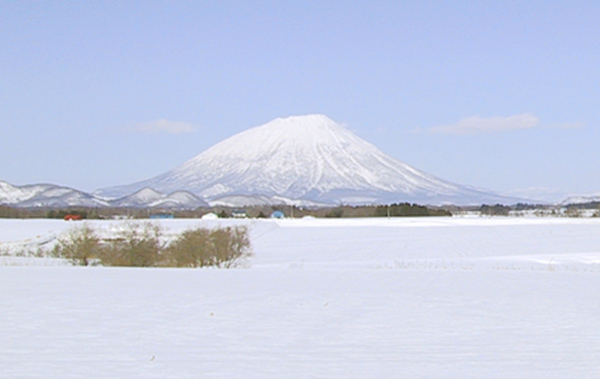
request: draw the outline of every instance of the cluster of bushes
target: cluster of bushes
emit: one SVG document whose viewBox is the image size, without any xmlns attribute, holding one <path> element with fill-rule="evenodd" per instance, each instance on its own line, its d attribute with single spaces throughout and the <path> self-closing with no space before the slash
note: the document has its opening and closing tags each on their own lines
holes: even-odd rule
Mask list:
<svg viewBox="0 0 600 379">
<path fill-rule="evenodd" d="M 441 209 L 435 209 L 416 204 L 404 203 L 395 203 L 388 206 L 377 206 L 374 216 L 377 217 L 417 217 L 440 216 L 452 216 L 449 210 Z"/>
<path fill-rule="evenodd" d="M 356 206 L 343 206 L 326 209 L 326 213 L 317 215 L 320 217 L 335 218 L 344 218 L 349 217 L 353 218 L 360 217 L 405 217 L 440 216 L 453 216 L 449 210 L 440 208 L 432 208 L 416 204 L 404 203 L 395 203 L 390 205 Z"/>
<path fill-rule="evenodd" d="M 236 266 L 245 258 L 251 255 L 249 238 L 247 229 L 243 227 L 229 227 L 217 229 L 198 228 L 185 231 L 176 238 L 168 243 L 164 242 L 163 230 L 157 225 L 150 223 L 131 223 L 115 237 L 108 239 L 101 239 L 93 229 L 86 225 L 72 230 L 59 239 L 53 251 L 53 256 L 67 259 L 76 265 L 88 265 L 94 262 L 107 266 L 152 267 L 199 267 L 214 266 L 224 268 Z"/>
<path fill-rule="evenodd" d="M 12 207 L 5 205 L 0 205 L 0 218 L 29 218 L 34 216 L 33 212 L 27 209 Z"/>
<path fill-rule="evenodd" d="M 479 210 L 482 215 L 499 216 L 508 216 L 511 209 L 510 207 L 501 204 L 491 205 L 492 206 L 485 204 L 479 208 Z"/>
</svg>

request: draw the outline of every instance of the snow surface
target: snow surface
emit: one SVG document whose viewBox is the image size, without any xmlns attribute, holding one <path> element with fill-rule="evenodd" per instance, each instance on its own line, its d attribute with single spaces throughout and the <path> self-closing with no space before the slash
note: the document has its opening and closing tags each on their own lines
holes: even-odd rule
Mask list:
<svg viewBox="0 0 600 379">
<path fill-rule="evenodd" d="M 245 220 L 157 220 L 173 234 L 192 226 L 249 225 L 255 254 L 243 268 L 227 270 L 209 269 L 143 269 L 88 267 L 15 267 L 20 264 L 61 264 L 58 260 L 11 257 L 3 257 L 5 266 L 0 268 L 0 377 L 188 378 L 207 377 L 277 378 L 337 377 L 348 378 L 596 378 L 600 372 L 600 301 L 600 220 L 556 218 L 464 218 Z M 50 220 L 0 220 L 0 250 L 6 254 L 21 247 L 49 246 L 56 237 L 78 223 Z M 124 221 L 95 221 L 88 224 L 106 235 L 122 229 Z"/>
</svg>

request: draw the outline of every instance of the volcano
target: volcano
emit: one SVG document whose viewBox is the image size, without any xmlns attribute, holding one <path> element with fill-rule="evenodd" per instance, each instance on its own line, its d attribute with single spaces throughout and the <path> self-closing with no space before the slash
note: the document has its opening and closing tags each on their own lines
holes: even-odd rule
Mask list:
<svg viewBox="0 0 600 379">
<path fill-rule="evenodd" d="M 218 143 L 180 166 L 150 179 L 127 185 L 107 188 L 96 191 L 96 195 L 111 198 L 122 197 L 145 188 L 151 188 L 162 193 L 187 191 L 209 202 L 218 202 L 228 198 L 259 199 L 263 201 L 313 204 L 378 204 L 405 202 L 435 205 L 448 203 L 455 204 L 507 203 L 513 200 L 488 191 L 452 183 L 435 177 L 387 155 L 373 145 L 357 136 L 342 125 L 323 115 L 306 115 L 278 118 L 263 125 L 246 130 Z"/>
</svg>

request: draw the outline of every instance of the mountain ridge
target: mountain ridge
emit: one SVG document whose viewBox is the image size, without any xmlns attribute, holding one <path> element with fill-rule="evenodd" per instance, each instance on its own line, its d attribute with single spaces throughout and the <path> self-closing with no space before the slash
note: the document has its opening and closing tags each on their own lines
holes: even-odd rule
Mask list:
<svg viewBox="0 0 600 379">
<path fill-rule="evenodd" d="M 164 194 L 149 188 L 145 188 L 135 193 L 116 199 L 107 199 L 95 196 L 92 194 L 68 187 L 51 184 L 39 184 L 16 186 L 0 179 L 0 205 L 28 208 L 62 208 L 75 207 L 98 208 L 106 207 L 155 208 L 167 208 L 190 209 L 208 205 L 205 201 L 185 191 L 178 191 L 168 194 Z"/>
<path fill-rule="evenodd" d="M 450 182 L 421 171 L 382 152 L 372 144 L 358 137 L 344 126 L 322 114 L 279 118 L 236 134 L 216 144 L 173 169 L 146 180 L 120 186 L 108 187 L 88 193 L 66 187 L 49 184 L 15 186 L 0 180 L 0 204 L 27 207 L 143 207 L 192 208 L 202 206 L 291 205 L 313 207 L 344 205 L 367 205 L 409 202 L 426 205 L 448 205 L 514 204 L 518 202 L 543 203 L 512 195 L 506 196 L 482 189 Z"/>
</svg>

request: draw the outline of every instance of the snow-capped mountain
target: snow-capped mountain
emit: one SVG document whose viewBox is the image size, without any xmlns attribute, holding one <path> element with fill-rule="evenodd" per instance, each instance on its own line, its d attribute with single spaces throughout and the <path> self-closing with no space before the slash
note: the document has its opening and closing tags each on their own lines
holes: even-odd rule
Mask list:
<svg viewBox="0 0 600 379">
<path fill-rule="evenodd" d="M 585 195 L 577 196 L 572 196 L 565 199 L 560 203 L 560 205 L 581 204 L 596 202 L 600 202 L 600 192 L 596 193 L 594 193 Z"/>
<path fill-rule="evenodd" d="M 107 206 L 108 202 L 92 195 L 75 189 L 49 184 L 42 184 L 19 186 L 15 186 L 0 180 L 0 204 L 7 205 L 14 205 L 22 207 L 68 207 L 72 206 L 95 207 L 100 207 Z"/>
<path fill-rule="evenodd" d="M 519 201 L 485 191 L 448 182 L 418 170 L 385 154 L 344 127 L 324 115 L 310 115 L 280 118 L 237 134 L 217 144 L 176 168 L 153 178 L 132 184 L 98 190 L 95 195 L 117 198 L 148 187 L 165 194 L 184 189 L 209 202 L 222 198 L 245 196 L 288 199 L 331 204 L 355 204 L 399 202 L 472 204 Z"/>
<path fill-rule="evenodd" d="M 6 205 L 27 208 L 53 208 L 86 207 L 90 208 L 103 207 L 121 207 L 142 208 L 151 207 L 156 208 L 189 209 L 209 206 L 206 202 L 189 192 L 185 191 L 177 191 L 166 195 L 149 188 L 145 188 L 133 194 L 114 200 L 100 198 L 93 195 L 75 189 L 49 184 L 42 184 L 19 186 L 15 186 L 4 181 L 0 181 L 0 205 Z"/>
<path fill-rule="evenodd" d="M 114 200 L 110 202 L 111 206 L 120 207 L 149 207 L 172 208 L 196 208 L 202 206 L 209 206 L 206 202 L 189 192 L 185 191 L 177 191 L 166 195 L 151 188 L 144 188 L 130 195 Z"/>
<path fill-rule="evenodd" d="M 169 194 L 159 201 L 154 202 L 150 206 L 154 207 L 165 208 L 180 208 L 191 209 L 199 207 L 207 207 L 210 205 L 202 199 L 187 191 L 176 191 Z"/>
</svg>

